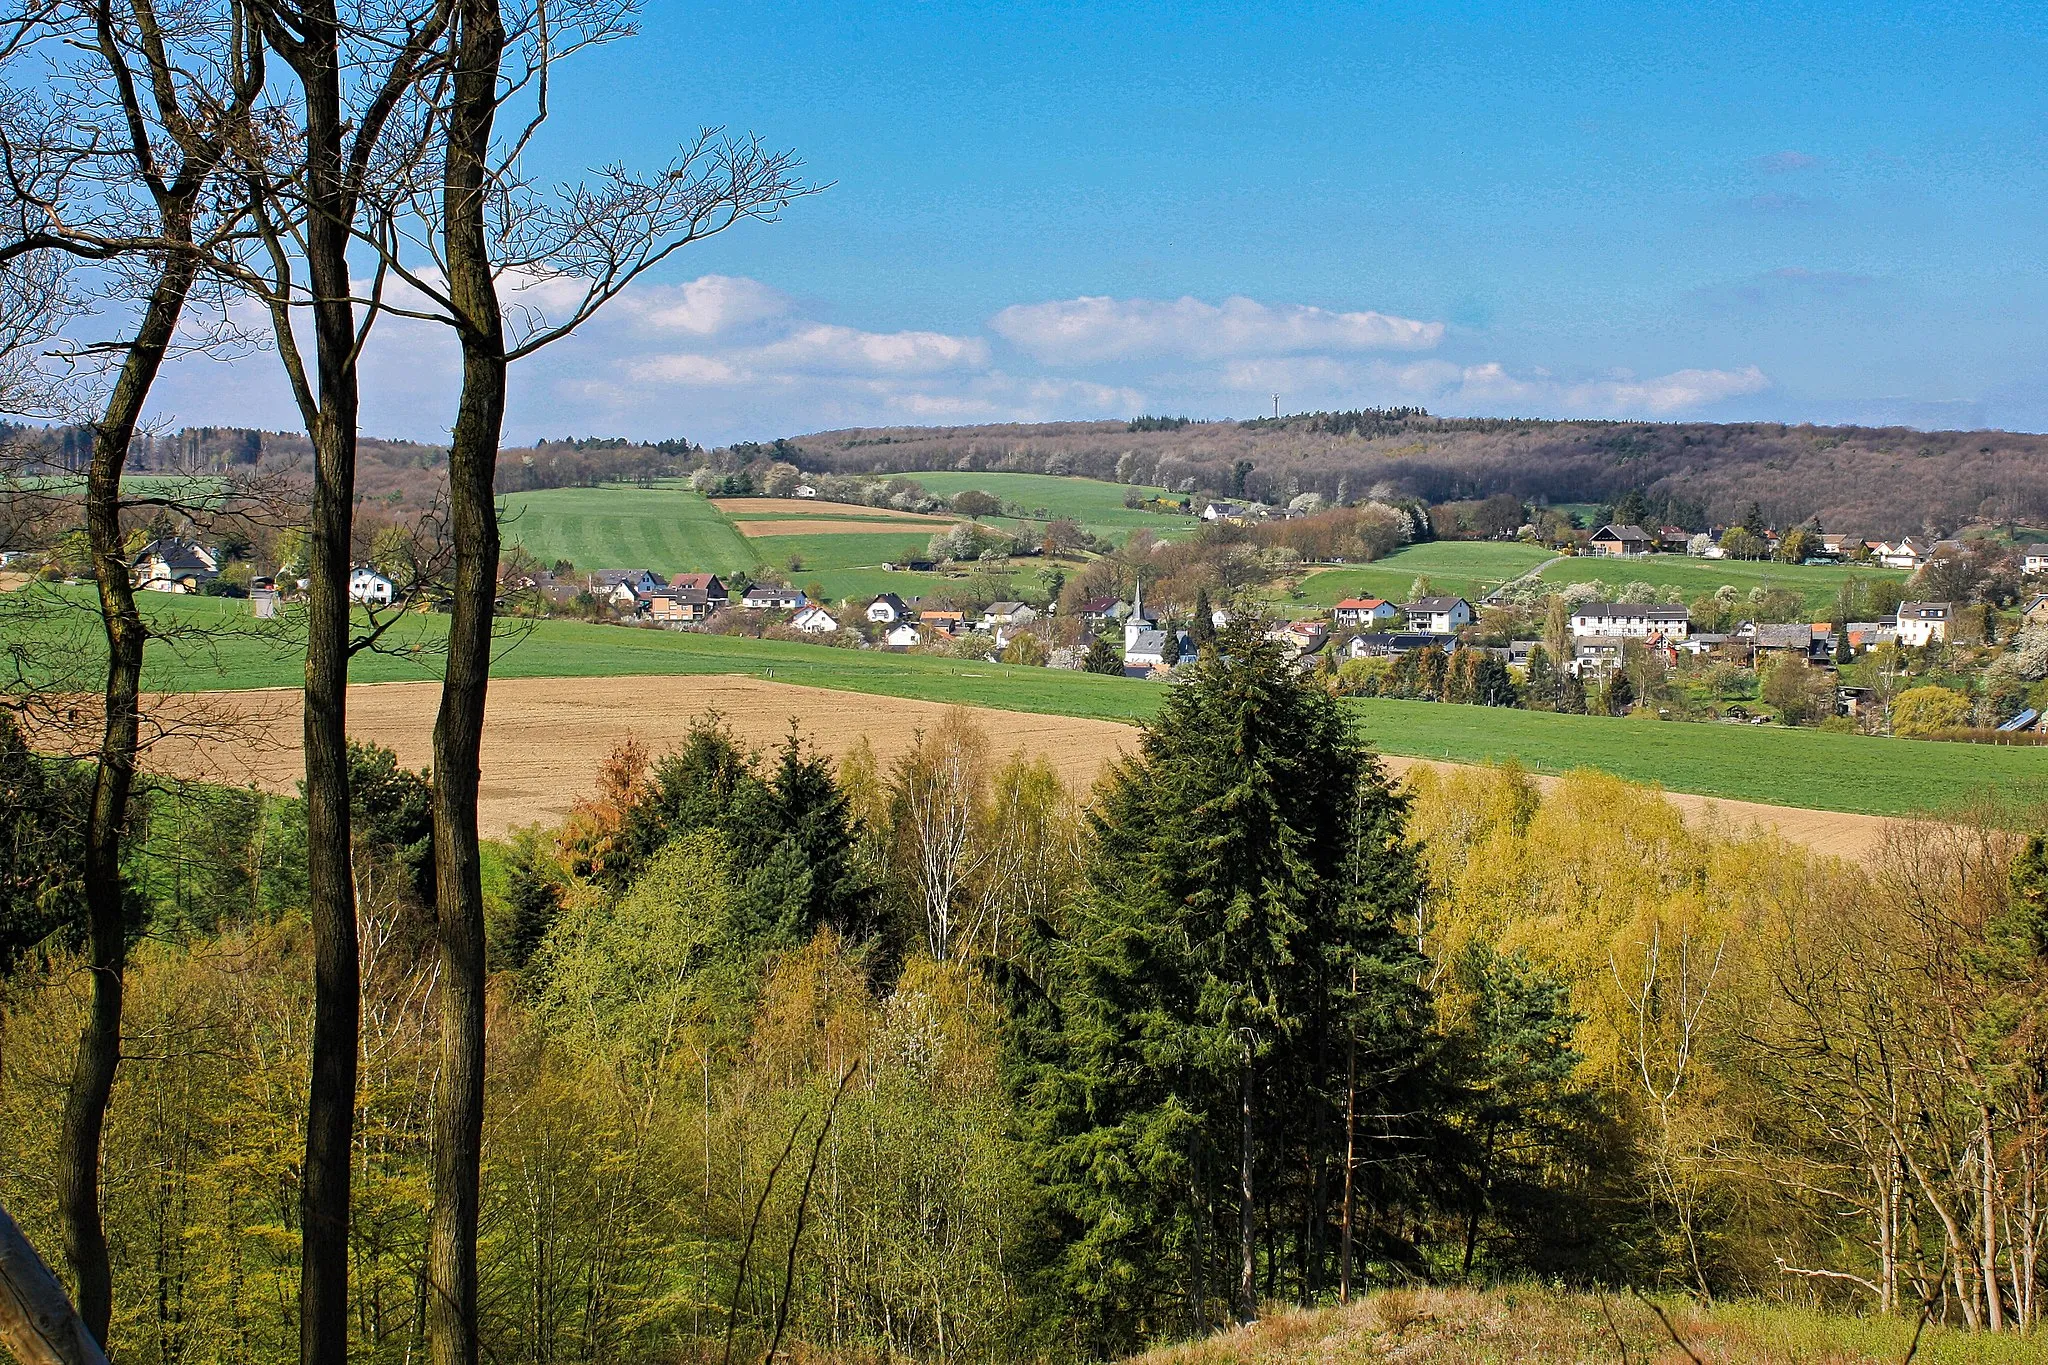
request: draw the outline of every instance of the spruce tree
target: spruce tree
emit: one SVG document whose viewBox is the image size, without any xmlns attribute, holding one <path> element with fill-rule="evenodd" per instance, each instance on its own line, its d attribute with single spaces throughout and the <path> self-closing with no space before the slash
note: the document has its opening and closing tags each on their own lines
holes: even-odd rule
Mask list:
<svg viewBox="0 0 2048 1365">
<path fill-rule="evenodd" d="M 1190 625 L 1189 633 L 1198 649 L 1212 643 L 1216 635 L 1213 610 L 1206 586 L 1197 590 L 1193 620 Z"/>
<path fill-rule="evenodd" d="M 1123 661 L 1120 653 L 1107 635 L 1098 635 L 1090 644 L 1083 658 L 1082 667 L 1085 672 L 1107 675 L 1122 675 Z"/>
<path fill-rule="evenodd" d="M 1428 1008 L 1406 924 L 1421 890 L 1414 854 L 1402 838 L 1404 805 L 1334 699 L 1301 683 L 1259 619 L 1235 620 L 1165 699 L 1134 757 L 1115 770 L 1096 802 L 1080 902 L 1031 949 L 1036 972 L 1015 977 L 1011 1076 L 1046 1211 L 1040 1272 L 1084 1351 L 1114 1354 L 1163 1331 L 1201 1331 L 1226 1311 L 1253 1312 L 1264 1276 L 1308 1261 L 1302 1239 L 1339 1221 L 1340 1188 L 1320 1175 L 1343 1157 L 1346 1098 L 1354 1115 L 1414 1114 Z"/>
</svg>

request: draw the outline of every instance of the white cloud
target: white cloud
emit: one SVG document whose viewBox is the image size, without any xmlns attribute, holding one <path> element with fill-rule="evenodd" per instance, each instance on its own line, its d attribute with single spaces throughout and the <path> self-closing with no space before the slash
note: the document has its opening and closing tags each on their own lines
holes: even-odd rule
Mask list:
<svg viewBox="0 0 2048 1365">
<path fill-rule="evenodd" d="M 850 374 L 926 374 L 984 367 L 988 359 L 988 345 L 981 339 L 928 331 L 877 333 L 822 323 L 802 324 L 784 338 L 748 353 L 760 368 Z"/>
<path fill-rule="evenodd" d="M 1419 350 L 1435 347 L 1445 331 L 1442 323 L 1416 321 L 1371 311 L 1341 313 L 1304 305 L 1271 306 L 1237 295 L 1215 306 L 1189 296 L 1172 301 L 1084 296 L 1076 299 L 1010 306 L 994 316 L 990 328 L 1043 363 L 1073 365 L 1160 355 L 1209 360 L 1318 351 Z"/>
<path fill-rule="evenodd" d="M 1564 383 L 1539 372 L 1526 378 L 1513 376 L 1496 362 L 1466 368 L 1451 395 L 1461 404 L 1504 412 L 1521 403 L 1530 414 L 1591 417 L 1670 416 L 1699 410 L 1734 397 L 1757 393 L 1771 387 L 1771 380 L 1754 364 L 1740 370 L 1686 369 L 1643 380 L 1628 374 L 1597 380 Z"/>
<path fill-rule="evenodd" d="M 655 285 L 634 291 L 621 298 L 620 306 L 652 329 L 710 337 L 744 326 L 783 317 L 792 309 L 786 294 L 746 277 L 707 275 L 678 286 Z"/>
</svg>

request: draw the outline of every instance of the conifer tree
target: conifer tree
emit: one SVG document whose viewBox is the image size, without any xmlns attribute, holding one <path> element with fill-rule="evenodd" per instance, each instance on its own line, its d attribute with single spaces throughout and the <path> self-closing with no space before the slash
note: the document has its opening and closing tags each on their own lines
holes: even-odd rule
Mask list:
<svg viewBox="0 0 2048 1365">
<path fill-rule="evenodd" d="M 1189 633 L 1198 649 L 1212 643 L 1216 635 L 1213 610 L 1207 588 L 1202 586 L 1197 592 L 1193 618 L 1190 624 Z"/>
<path fill-rule="evenodd" d="M 1090 644 L 1084 656 L 1082 666 L 1085 672 L 1107 675 L 1121 675 L 1123 667 L 1122 657 L 1107 635 L 1098 635 Z"/>
<path fill-rule="evenodd" d="M 1414 855 L 1401 838 L 1404 805 L 1334 699 L 1300 682 L 1262 621 L 1246 616 L 1227 627 L 1146 729 L 1139 751 L 1109 778 L 1092 813 L 1085 888 L 1061 931 L 1047 930 L 1030 955 L 1038 971 L 1012 980 L 1018 1004 L 1011 1075 L 1047 1208 L 1042 1274 L 1085 1351 L 1113 1353 L 1162 1330 L 1200 1331 L 1225 1309 L 1247 1317 L 1281 1268 L 1323 1263 L 1345 1182 L 1326 1175 L 1346 1151 L 1345 1115 L 1412 1113 L 1423 1107 L 1386 1098 L 1418 1078 L 1427 1005 L 1403 921 L 1420 894 Z"/>
</svg>

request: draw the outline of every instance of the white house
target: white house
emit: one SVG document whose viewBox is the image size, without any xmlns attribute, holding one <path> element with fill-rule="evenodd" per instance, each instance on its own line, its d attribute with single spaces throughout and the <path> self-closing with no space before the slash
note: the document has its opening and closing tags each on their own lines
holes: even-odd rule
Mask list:
<svg viewBox="0 0 2048 1365">
<path fill-rule="evenodd" d="M 1652 553 L 1657 544 L 1640 526 L 1632 524 L 1607 524 L 1596 531 L 1588 542 L 1590 551 L 1595 554 L 1612 557 L 1633 557 Z"/>
<path fill-rule="evenodd" d="M 131 564 L 135 587 L 143 590 L 172 593 L 197 593 L 208 582 L 218 577 L 218 560 L 211 551 L 183 539 L 170 538 L 152 541 L 133 557 Z"/>
<path fill-rule="evenodd" d="M 866 618 L 871 624 L 892 625 L 910 616 L 909 608 L 899 596 L 893 593 L 885 593 L 875 598 L 866 609 Z"/>
<path fill-rule="evenodd" d="M 918 645 L 922 640 L 922 634 L 918 627 L 907 622 L 899 622 L 885 633 L 883 639 L 886 645 L 898 648 L 906 648 Z"/>
<path fill-rule="evenodd" d="M 1689 610 L 1682 605 L 1611 603 L 1586 603 L 1575 609 L 1570 621 L 1573 636 L 1630 638 L 1643 639 L 1659 636 L 1668 641 L 1684 640 L 1689 632 Z"/>
<path fill-rule="evenodd" d="M 838 621 L 823 607 L 810 605 L 797 612 L 790 622 L 791 628 L 808 633 L 819 634 L 836 632 L 840 627 Z"/>
<path fill-rule="evenodd" d="M 818 495 L 815 487 L 806 483 L 800 483 L 794 490 L 794 496 L 803 499 L 814 499 Z"/>
<path fill-rule="evenodd" d="M 1427 597 L 1401 606 L 1400 609 L 1412 630 L 1438 634 L 1451 634 L 1474 621 L 1474 615 L 1470 603 L 1460 597 Z"/>
<path fill-rule="evenodd" d="M 352 601 L 368 605 L 390 605 L 396 594 L 396 587 L 393 581 L 370 565 L 359 565 L 352 568 L 349 579 L 349 596 Z"/>
<path fill-rule="evenodd" d="M 1211 501 L 1201 514 L 1203 521 L 1214 522 L 1222 521 L 1235 522 L 1242 522 L 1249 518 L 1249 509 L 1243 504 L 1224 501 Z"/>
<path fill-rule="evenodd" d="M 2022 569 L 2024 574 L 2048 573 L 2048 543 L 2035 543 L 2027 546 L 2023 552 Z"/>
<path fill-rule="evenodd" d="M 1399 616 L 1399 608 L 1386 600 L 1375 598 L 1355 598 L 1339 601 L 1332 610 L 1332 621 L 1336 626 L 1372 629 Z"/>
<path fill-rule="evenodd" d="M 1924 646 L 1932 642 L 1948 640 L 1954 615 L 1953 604 L 1948 602 L 1908 602 L 1900 604 L 1897 615 L 1897 641 L 1902 646 Z"/>
<path fill-rule="evenodd" d="M 1038 614 L 1035 609 L 1021 602 L 1013 601 L 1000 601 L 989 604 L 985 612 L 982 624 L 984 629 L 994 630 L 998 627 L 1023 625 L 1036 619 Z"/>
<path fill-rule="evenodd" d="M 1925 561 L 1929 554 L 1927 547 L 1914 538 L 1909 536 L 1897 542 L 1878 542 L 1871 547 L 1879 563 L 1889 568 L 1918 569 Z"/>
<path fill-rule="evenodd" d="M 776 610 L 799 611 L 807 605 L 807 599 L 801 591 L 783 585 L 761 584 L 750 587 L 742 598 L 742 607 L 748 610 Z"/>
</svg>

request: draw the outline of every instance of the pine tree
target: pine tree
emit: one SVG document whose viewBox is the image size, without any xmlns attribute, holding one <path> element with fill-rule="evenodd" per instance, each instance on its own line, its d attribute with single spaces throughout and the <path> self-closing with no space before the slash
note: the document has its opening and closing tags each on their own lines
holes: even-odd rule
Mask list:
<svg viewBox="0 0 2048 1365">
<path fill-rule="evenodd" d="M 1190 624 L 1189 633 L 1198 649 L 1212 643 L 1215 637 L 1214 614 L 1206 586 L 1198 588 L 1193 618 Z"/>
<path fill-rule="evenodd" d="M 1607 681 L 1603 693 L 1603 704 L 1607 714 L 1614 716 L 1625 715 L 1635 700 L 1635 689 L 1626 669 L 1617 668 Z"/>
<path fill-rule="evenodd" d="M 1107 635 L 1098 635 L 1090 644 L 1083 658 L 1082 667 L 1085 672 L 1107 675 L 1121 675 L 1123 668 L 1122 656 Z"/>
<path fill-rule="evenodd" d="M 1559 676 L 1548 650 L 1541 644 L 1536 644 L 1529 651 L 1527 670 L 1527 692 L 1532 705 L 1555 706 L 1558 696 Z"/>
<path fill-rule="evenodd" d="M 1295 1263 L 1297 1229 L 1329 1226 L 1338 1190 L 1305 1174 L 1342 1155 L 1347 1066 L 1366 1096 L 1352 1112 L 1409 1114 L 1422 1106 L 1387 1098 L 1418 1081 L 1427 1010 L 1404 921 L 1421 890 L 1413 852 L 1402 839 L 1403 804 L 1333 698 L 1301 684 L 1258 620 L 1234 621 L 1147 727 L 1137 756 L 1117 770 L 1096 802 L 1082 903 L 1035 949 L 1040 975 L 1013 982 L 1017 1024 L 1011 1074 L 1047 1211 L 1043 1273 L 1089 1352 L 1116 1353 L 1153 1334 L 1212 1326 L 1219 1304 L 1248 1315 L 1259 1298 L 1260 1229 L 1276 1239 L 1266 1271 Z"/>
<path fill-rule="evenodd" d="M 1583 681 L 1577 673 L 1562 670 L 1558 690 L 1557 710 L 1566 714 L 1585 714 L 1587 710 L 1586 697 Z"/>
</svg>

